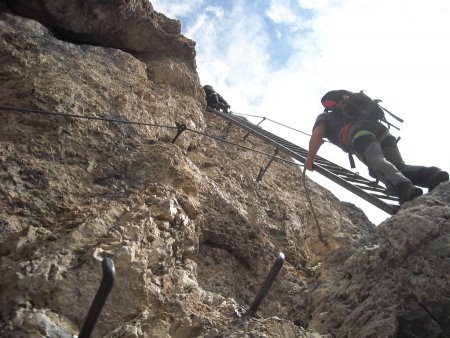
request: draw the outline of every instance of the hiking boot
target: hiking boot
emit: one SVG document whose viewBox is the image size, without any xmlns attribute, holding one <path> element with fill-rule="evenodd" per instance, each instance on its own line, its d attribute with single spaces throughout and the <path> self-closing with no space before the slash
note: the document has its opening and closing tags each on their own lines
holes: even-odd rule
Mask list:
<svg viewBox="0 0 450 338">
<path fill-rule="evenodd" d="M 439 185 L 440 183 L 445 182 L 449 180 L 449 175 L 447 172 L 440 170 L 438 170 L 429 176 L 428 181 L 428 187 L 429 191 L 431 191 Z"/>
<path fill-rule="evenodd" d="M 405 182 L 400 184 L 397 186 L 397 191 L 399 199 L 400 205 L 401 205 L 406 202 L 410 201 L 417 197 L 421 196 L 423 193 L 422 189 L 419 188 L 409 182 Z"/>
</svg>

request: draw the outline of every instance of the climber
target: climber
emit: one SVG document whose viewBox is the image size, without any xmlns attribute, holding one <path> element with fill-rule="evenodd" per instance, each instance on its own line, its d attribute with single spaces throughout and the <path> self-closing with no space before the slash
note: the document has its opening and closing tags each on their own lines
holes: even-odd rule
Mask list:
<svg viewBox="0 0 450 338">
<path fill-rule="evenodd" d="M 219 94 L 215 91 L 213 87 L 209 85 L 204 85 L 203 88 L 205 92 L 205 97 L 207 102 L 207 106 L 216 110 L 221 110 L 225 113 L 228 113 L 228 109 L 230 109 L 230 106 L 224 98 Z"/>
<path fill-rule="evenodd" d="M 353 93 L 346 90 L 334 90 L 325 94 L 321 101 L 326 110 L 316 118 L 309 144 L 309 149 L 304 169 L 314 170 L 314 159 L 322 143 L 322 139 L 326 138 L 346 152 L 355 154 L 362 162 L 368 166 L 370 175 L 384 183 L 389 193 L 399 197 L 400 205 L 423 194 L 423 190 L 416 186 L 425 187 L 430 191 L 441 183 L 449 180 L 449 174 L 436 167 L 415 166 L 405 164 L 399 151 L 396 139 L 380 121 L 384 120 L 384 113 L 377 100 L 373 100 L 363 93 Z"/>
</svg>

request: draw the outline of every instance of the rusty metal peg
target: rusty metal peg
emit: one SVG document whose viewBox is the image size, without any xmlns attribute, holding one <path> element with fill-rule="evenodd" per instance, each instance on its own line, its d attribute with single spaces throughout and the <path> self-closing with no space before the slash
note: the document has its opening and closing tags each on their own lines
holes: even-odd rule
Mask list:
<svg viewBox="0 0 450 338">
<path fill-rule="evenodd" d="M 273 282 L 277 276 L 285 260 L 285 256 L 283 252 L 279 252 L 276 257 L 276 259 L 270 271 L 262 285 L 253 303 L 245 315 L 250 316 L 254 316 L 256 313 L 261 303 L 267 294 Z"/>
<path fill-rule="evenodd" d="M 102 262 L 103 273 L 103 277 L 99 288 L 95 296 L 85 320 L 84 324 L 79 334 L 78 338 L 89 338 L 95 326 L 97 320 L 100 314 L 108 296 L 113 286 L 114 281 L 115 277 L 115 269 L 113 261 L 109 258 L 104 258 Z"/>
<path fill-rule="evenodd" d="M 261 181 L 263 176 L 270 166 L 278 153 L 279 149 L 277 147 L 274 152 L 274 154 L 271 158 L 266 166 L 266 167 L 261 166 L 257 177 L 256 182 L 260 182 Z"/>
<path fill-rule="evenodd" d="M 265 118 L 267 117 L 263 117 L 261 121 L 257 124 L 255 125 L 258 126 L 267 119 Z M 249 132 L 243 137 L 243 141 L 245 141 L 250 134 L 250 132 Z"/>
</svg>

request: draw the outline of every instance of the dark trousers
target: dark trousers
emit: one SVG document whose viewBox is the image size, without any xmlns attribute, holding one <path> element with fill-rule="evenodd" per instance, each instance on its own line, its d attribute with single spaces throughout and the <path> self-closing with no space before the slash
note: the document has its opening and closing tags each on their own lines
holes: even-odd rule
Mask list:
<svg viewBox="0 0 450 338">
<path fill-rule="evenodd" d="M 398 185 L 407 182 L 423 187 L 428 187 L 430 183 L 429 180 L 431 175 L 439 169 L 435 167 L 429 167 L 405 164 L 398 148 L 395 138 L 391 135 L 386 127 L 379 122 L 363 125 L 354 135 L 352 141 L 352 147 L 356 155 L 361 161 L 367 165 L 371 174 L 384 183 L 390 193 L 397 194 L 397 189 Z"/>
</svg>

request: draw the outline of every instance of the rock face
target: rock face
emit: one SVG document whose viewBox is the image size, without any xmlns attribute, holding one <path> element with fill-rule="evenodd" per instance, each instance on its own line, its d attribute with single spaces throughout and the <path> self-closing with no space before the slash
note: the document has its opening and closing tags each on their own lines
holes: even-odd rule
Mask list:
<svg viewBox="0 0 450 338">
<path fill-rule="evenodd" d="M 57 0 L 32 1 L 24 0 L 7 1 L 11 9 L 18 14 L 27 17 L 38 20 L 64 39 L 81 43 L 121 49 L 146 58 L 156 59 L 170 59 L 185 63 L 191 70 L 195 70 L 195 57 L 194 42 L 180 35 L 180 23 L 176 20 L 170 19 L 159 13 L 154 11 L 150 2 L 139 0 L 88 1 L 80 0 L 68 2 Z"/>
<path fill-rule="evenodd" d="M 411 202 L 396 215 L 376 228 L 374 233 L 346 248 L 330 253 L 326 261 L 319 282 L 320 286 L 310 295 L 308 307 L 311 315 L 308 319 L 308 327 L 323 332 L 330 332 L 339 337 L 449 337 L 450 330 L 450 182 L 441 185 L 431 193 Z"/>
<path fill-rule="evenodd" d="M 154 11 L 147 0 L 33 1 L 0 1 L 0 105 L 36 109 L 73 116 L 48 115 L 0 109 L 0 337 L 71 337 L 79 332 L 102 277 L 101 259 L 111 257 L 118 275 L 93 333 L 92 337 L 238 337 L 253 336 L 288 337 L 353 336 L 363 328 L 368 335 L 443 336 L 448 324 L 448 238 L 449 185 L 442 185 L 432 194 L 421 198 L 376 229 L 355 206 L 338 201 L 329 191 L 308 180 L 307 184 L 328 245 L 318 240 L 316 227 L 302 185 L 300 168 L 275 160 L 261 183 L 254 182 L 260 166 L 267 162 L 269 157 L 218 140 L 226 130 L 226 122 L 206 112 L 203 92 L 195 68 L 194 43 L 179 34 L 179 23 Z M 254 318 L 244 317 L 279 251 L 286 254 L 286 262 Z M 271 156 L 271 146 L 251 137 L 243 143 L 245 132 L 233 127 L 227 139 Z M 185 123 L 188 129 L 175 139 L 177 122 Z"/>
</svg>

